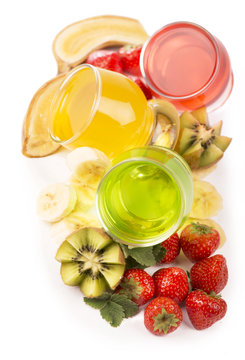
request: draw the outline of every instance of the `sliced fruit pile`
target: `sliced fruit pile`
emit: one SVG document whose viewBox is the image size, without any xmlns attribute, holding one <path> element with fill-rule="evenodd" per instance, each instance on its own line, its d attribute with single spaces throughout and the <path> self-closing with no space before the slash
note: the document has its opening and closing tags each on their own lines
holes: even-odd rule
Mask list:
<svg viewBox="0 0 245 360">
<path fill-rule="evenodd" d="M 97 187 L 110 162 L 106 156 L 97 149 L 82 147 L 71 152 L 67 158 L 67 164 L 72 173 L 68 182 L 49 185 L 39 194 L 37 202 L 37 211 L 42 220 L 51 223 L 52 236 L 60 244 L 55 259 L 61 263 L 60 271 L 63 282 L 70 286 L 79 286 L 83 294 L 85 303 L 100 311 L 101 316 L 114 327 L 119 326 L 123 320 L 140 312 L 140 307 L 145 306 L 144 315 L 144 323 L 146 328 L 155 335 L 165 335 L 178 329 L 182 322 L 183 316 L 181 308 L 185 305 L 190 321 L 197 330 L 206 329 L 225 316 L 227 305 L 220 295 L 228 280 L 228 271 L 225 258 L 219 254 L 214 255 L 215 251 L 224 244 L 226 238 L 223 229 L 214 221 L 209 218 L 218 214 L 222 207 L 222 198 L 213 185 L 206 181 L 200 180 L 213 170 L 231 142 L 231 138 L 221 135 L 222 121 L 210 127 L 205 107 L 179 115 L 175 107 L 166 100 L 156 99 L 148 102 L 155 114 L 156 121 L 152 144 L 174 149 L 187 161 L 193 173 L 194 199 L 190 216 L 178 231 L 159 245 L 139 248 L 131 248 L 114 242 L 109 235 L 105 233 L 93 211 Z M 35 94 L 29 106 L 23 128 L 23 154 L 29 157 L 42 157 L 55 153 L 61 146 L 52 141 L 48 132 L 48 113 L 54 95 L 67 73 L 77 66 L 84 62 L 126 75 L 140 87 L 148 101 L 154 97 L 141 74 L 139 61 L 142 47 L 148 36 L 141 24 L 137 20 L 116 16 L 99 16 L 72 24 L 61 31 L 56 37 L 53 43 L 53 52 L 58 65 L 58 76 L 44 84 Z M 181 251 L 193 264 L 188 273 L 174 263 Z M 161 266 L 151 277 L 145 269 L 155 265 Z"/>
<path fill-rule="evenodd" d="M 126 252 L 123 245 L 123 249 L 126 256 L 126 266 L 132 264 L 130 257 L 134 257 L 136 267 L 126 270 L 118 286 L 113 294 L 107 292 L 99 297 L 89 298 L 84 298 L 85 303 L 100 310 L 101 316 L 112 326 L 116 327 L 120 325 L 123 319 L 128 317 L 124 312 L 131 311 L 132 304 L 127 304 L 124 309 L 125 299 L 138 306 L 132 312 L 131 316 L 137 314 L 142 306 L 147 304 L 144 310 L 144 323 L 146 328 L 155 335 L 162 336 L 177 330 L 181 324 L 183 319 L 182 307 L 185 305 L 189 319 L 194 327 L 199 330 L 208 328 L 225 316 L 227 309 L 226 303 L 221 297 L 220 293 L 226 285 L 228 280 L 228 271 L 225 258 L 220 254 L 212 256 L 219 246 L 220 236 L 217 230 L 204 224 L 192 223 L 183 229 L 180 236 L 176 233 L 160 245 L 165 251 L 158 258 L 158 263 L 174 262 L 178 256 L 181 248 L 186 256 L 194 263 L 189 272 L 185 272 L 181 267 L 171 266 L 159 269 L 151 277 L 142 267 L 146 268 L 145 260 L 150 253 L 147 248 L 134 248 L 134 254 L 129 248 Z M 152 252 L 158 250 L 153 247 Z M 121 308 L 114 305 L 119 304 Z"/>
<path fill-rule="evenodd" d="M 109 289 L 115 289 L 119 282 L 124 272 L 125 264 L 125 260 L 120 246 L 114 242 L 112 240 L 102 229 L 92 228 L 83 228 L 68 236 L 59 248 L 56 255 L 56 259 L 61 263 L 61 276 L 65 284 L 73 286 L 79 286 L 84 295 L 88 297 L 95 297 L 99 296 Z"/>
<path fill-rule="evenodd" d="M 52 223 L 52 231 L 56 230 L 60 244 L 55 259 L 61 263 L 60 272 L 63 282 L 70 286 L 79 286 L 81 291 L 85 296 L 84 301 L 89 305 L 100 310 L 101 316 L 113 326 L 119 326 L 123 320 L 136 314 L 140 311 L 139 307 L 148 304 L 145 310 L 144 322 L 147 329 L 156 335 L 164 335 L 175 331 L 181 324 L 183 316 L 181 307 L 186 299 L 186 307 L 190 320 L 195 328 L 202 329 L 210 326 L 224 316 L 226 311 L 226 303 L 217 295 L 225 286 L 228 280 L 228 272 L 225 259 L 222 255 L 213 255 L 219 246 L 224 235 L 222 229 L 214 221 L 201 218 L 216 214 L 222 204 L 222 199 L 213 186 L 204 181 L 196 180 L 195 194 L 192 215 L 199 219 L 194 220 L 190 218 L 180 231 L 180 236 L 176 233 L 158 245 L 149 247 L 133 248 L 114 242 L 111 238 L 100 226 L 97 218 L 90 213 L 90 209 L 94 205 L 95 193 L 99 183 L 110 162 L 104 154 L 93 148 L 81 147 L 68 154 L 67 159 L 67 164 L 72 173 L 69 184 L 59 183 L 47 186 L 39 195 L 37 202 L 37 210 L 40 217 L 45 221 Z M 181 249 L 187 258 L 194 263 L 190 270 L 189 280 L 186 272 L 179 267 L 173 265 L 179 255 Z M 159 264 L 173 264 L 164 268 L 158 269 L 151 277 L 144 269 Z M 194 291 L 190 292 L 189 281 Z M 212 307 L 216 308 L 214 317 Z"/>
<path fill-rule="evenodd" d="M 191 113 L 185 111 L 180 117 L 180 132 L 177 144 L 175 149 L 187 162 L 192 170 L 196 169 L 210 167 L 220 160 L 223 156 L 223 154 L 231 142 L 231 138 L 225 136 L 221 136 L 222 121 L 212 127 L 209 124 L 206 109 L 202 108 Z"/>
<path fill-rule="evenodd" d="M 142 44 L 149 38 L 143 27 L 138 20 L 119 16 L 99 16 L 80 21 L 70 25 L 62 30 L 56 37 L 53 43 L 53 52 L 57 62 L 59 72 L 65 72 L 84 62 L 90 53 L 96 50 L 110 46 L 116 46 L 124 44 Z"/>
<path fill-rule="evenodd" d="M 151 91 L 141 77 L 138 61 L 142 45 L 149 38 L 145 30 L 138 20 L 125 17 L 115 16 L 97 16 L 74 23 L 61 30 L 55 38 L 53 42 L 53 53 L 57 62 L 59 75 L 45 83 L 35 94 L 30 104 L 24 121 L 23 128 L 22 151 L 25 156 L 32 157 L 42 157 L 55 153 L 61 146 L 53 141 L 50 137 L 48 130 L 48 115 L 50 106 L 55 92 L 69 71 L 86 61 L 92 64 L 123 73 L 127 72 L 130 76 L 134 76 L 133 81 L 139 86 L 148 98 L 152 97 Z M 111 46 L 121 47 L 120 52 L 116 51 L 105 50 L 97 51 L 99 49 L 103 49 Z M 128 45 L 124 49 L 122 45 Z"/>
<path fill-rule="evenodd" d="M 95 198 L 98 185 L 102 177 L 106 170 L 110 165 L 110 161 L 103 153 L 96 149 L 86 147 L 82 147 L 75 150 L 68 154 L 67 159 L 67 164 L 72 173 L 68 184 L 63 183 L 51 184 L 41 191 L 37 200 L 37 210 L 38 214 L 42 220 L 52 223 L 52 228 L 51 233 L 56 242 L 60 244 L 69 235 L 74 231 L 86 226 L 97 227 L 101 226 L 96 216 L 90 210 L 95 206 Z"/>
</svg>

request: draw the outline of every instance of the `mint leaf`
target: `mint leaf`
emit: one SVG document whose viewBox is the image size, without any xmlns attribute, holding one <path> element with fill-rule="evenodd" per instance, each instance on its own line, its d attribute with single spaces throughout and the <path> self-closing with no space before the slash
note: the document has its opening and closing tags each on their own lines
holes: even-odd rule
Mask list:
<svg viewBox="0 0 245 360">
<path fill-rule="evenodd" d="M 128 249 L 129 255 L 139 263 L 142 265 L 148 266 L 152 266 L 156 264 L 156 262 L 155 258 L 153 254 L 153 247 L 151 246 L 149 247 L 144 247 Z"/>
<path fill-rule="evenodd" d="M 100 312 L 103 319 L 110 323 L 111 326 L 116 327 L 120 325 L 122 321 L 125 316 L 125 314 L 122 306 L 113 301 L 109 301 L 101 308 Z"/>
<path fill-rule="evenodd" d="M 128 318 L 138 313 L 139 309 L 138 305 L 136 304 L 125 296 L 126 295 L 113 294 L 110 300 L 122 306 L 123 310 L 124 310 L 125 318 Z"/>
<path fill-rule="evenodd" d="M 158 245 L 153 246 L 153 254 L 155 258 L 156 264 L 160 263 L 160 261 L 164 258 L 166 254 L 166 250 L 165 248 L 160 245 L 162 244 L 158 244 Z"/>
<path fill-rule="evenodd" d="M 101 309 L 111 297 L 111 295 L 107 293 L 104 294 L 98 297 L 94 298 L 90 298 L 84 297 L 84 302 L 92 307 L 96 309 Z"/>
</svg>

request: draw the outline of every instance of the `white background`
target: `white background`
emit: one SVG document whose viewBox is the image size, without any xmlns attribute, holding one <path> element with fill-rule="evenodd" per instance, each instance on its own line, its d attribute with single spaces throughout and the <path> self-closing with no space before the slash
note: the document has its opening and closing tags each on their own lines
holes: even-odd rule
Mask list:
<svg viewBox="0 0 245 360">
<path fill-rule="evenodd" d="M 29 1 L 1 1 L 0 17 L 1 35 L 1 84 L 0 88 L 1 98 L 0 118 L 1 126 L 1 188 L 1 237 L 0 274 L 1 278 L 0 315 L 1 338 L 0 359 L 116 359 L 135 358 L 146 359 L 155 358 L 188 359 L 235 355 L 243 349 L 244 305 L 244 242 L 244 156 L 245 48 L 244 41 L 245 35 L 243 1 L 200 1 L 180 0 L 118 1 L 100 0 L 82 1 L 69 0 Z M 64 286 L 59 275 L 59 267 L 54 258 L 56 247 L 49 237 L 49 229 L 41 224 L 35 213 L 35 197 L 42 186 L 51 182 L 65 180 L 67 176 L 63 156 L 52 156 L 47 159 L 28 159 L 21 155 L 21 126 L 27 107 L 35 91 L 47 80 L 56 74 L 56 64 L 51 51 L 52 41 L 57 32 L 70 23 L 87 17 L 103 14 L 116 14 L 138 18 L 150 34 L 169 22 L 183 20 L 199 23 L 220 39 L 225 45 L 231 57 L 235 80 L 234 92 L 224 107 L 210 116 L 214 121 L 224 119 L 223 134 L 233 137 L 233 141 L 215 173 L 208 178 L 218 189 L 224 199 L 224 208 L 216 218 L 227 233 L 227 244 L 219 251 L 227 257 L 230 275 L 229 283 L 222 293 L 228 304 L 228 311 L 225 318 L 211 328 L 203 331 L 197 331 L 192 328 L 186 317 L 180 329 L 167 337 L 155 337 L 146 331 L 143 324 L 143 312 L 134 318 L 123 322 L 120 328 L 114 329 L 99 317 L 99 313 L 84 304 L 79 290 Z"/>
</svg>

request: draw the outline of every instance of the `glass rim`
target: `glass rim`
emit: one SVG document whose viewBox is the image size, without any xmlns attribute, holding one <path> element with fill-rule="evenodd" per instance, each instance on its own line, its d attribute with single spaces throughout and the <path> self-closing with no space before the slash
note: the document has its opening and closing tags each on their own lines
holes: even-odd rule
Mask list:
<svg viewBox="0 0 245 360">
<path fill-rule="evenodd" d="M 86 129 L 91 122 L 98 108 L 101 97 L 101 93 L 102 85 L 101 77 L 99 71 L 95 66 L 88 64 L 81 64 L 69 72 L 56 91 L 51 103 L 50 109 L 52 109 L 52 107 L 59 91 L 62 90 L 63 87 L 67 85 L 67 84 L 74 75 L 85 68 L 87 68 L 93 71 L 94 79 L 96 83 L 96 92 L 94 96 L 93 104 L 92 104 L 89 116 L 86 122 Z M 61 140 L 59 139 L 55 136 L 54 135 L 51 130 L 51 120 L 49 117 L 48 125 L 48 129 L 51 139 L 57 143 L 61 145 L 65 145 L 71 143 L 77 139 L 85 129 L 83 127 L 78 131 L 70 138 L 65 140 Z"/>
<path fill-rule="evenodd" d="M 119 161 L 119 162 L 111 167 L 106 173 L 101 180 L 97 190 L 96 197 L 96 210 L 99 220 L 106 232 L 121 243 L 131 246 L 138 247 L 144 247 L 156 245 L 166 239 L 170 236 L 177 231 L 181 224 L 184 216 L 185 205 L 185 201 L 182 200 L 185 199 L 184 191 L 181 183 L 176 175 L 160 161 L 154 159 L 141 156 L 133 156 L 133 157 Z M 157 166 L 160 168 L 164 169 L 165 172 L 176 181 L 181 199 L 181 206 L 177 221 L 166 231 L 156 236 L 143 240 L 128 236 L 124 236 L 120 237 L 120 229 L 114 232 L 108 228 L 109 222 L 104 221 L 107 217 L 102 218 L 100 210 L 101 206 L 99 204 L 99 194 L 104 182 L 113 171 L 118 167 L 126 163 L 134 162 L 135 161 L 141 161 L 148 162 Z M 177 153 L 170 149 L 158 146 L 147 146 L 157 150 L 163 150 L 168 153 L 176 157 L 183 167 L 184 166 L 190 176 L 191 176 L 191 171 L 189 167 L 184 160 Z M 140 149 L 144 148 L 144 147 L 132 149 L 135 150 Z M 126 235 L 123 231 L 122 234 Z"/>
<path fill-rule="evenodd" d="M 200 25 L 192 22 L 184 21 L 178 21 L 169 23 L 161 28 L 155 32 L 149 38 L 144 44 L 141 52 L 140 59 L 140 69 L 143 77 L 150 88 L 159 95 L 164 97 L 168 99 L 176 100 L 180 100 L 189 99 L 200 94 L 204 91 L 210 86 L 214 79 L 217 73 L 220 61 L 218 46 L 217 42 L 215 38 L 210 32 Z M 152 39 L 160 32 L 174 25 L 185 25 L 196 28 L 202 31 L 211 42 L 215 50 L 216 59 L 214 71 L 209 79 L 202 88 L 188 95 L 180 96 L 176 96 L 167 94 L 158 90 L 151 81 L 148 80 L 144 67 L 143 61 L 145 52 L 147 47 Z"/>
</svg>

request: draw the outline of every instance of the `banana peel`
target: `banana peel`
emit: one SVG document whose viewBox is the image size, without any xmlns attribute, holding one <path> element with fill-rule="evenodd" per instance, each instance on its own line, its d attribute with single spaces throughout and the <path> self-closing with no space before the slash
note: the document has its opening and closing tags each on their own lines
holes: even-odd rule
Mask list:
<svg viewBox="0 0 245 360">
<path fill-rule="evenodd" d="M 180 127 L 180 121 L 179 117 L 178 112 L 174 105 L 168 101 L 161 99 L 154 99 L 147 102 L 152 109 L 156 120 L 156 124 L 154 132 L 152 141 L 154 145 L 165 147 L 172 149 L 174 149 L 179 135 Z"/>
<path fill-rule="evenodd" d="M 25 117 L 23 126 L 22 147 L 22 152 L 25 156 L 30 157 L 43 157 L 55 153 L 61 146 L 52 140 L 48 131 L 48 116 L 51 103 L 54 95 L 63 80 L 66 75 L 60 75 L 45 83 L 44 85 L 40 87 L 33 97 L 29 106 Z"/>
<path fill-rule="evenodd" d="M 148 38 L 146 31 L 138 20 L 126 17 L 105 15 L 89 18 L 69 25 L 58 33 L 53 42 L 53 53 L 58 66 L 58 73 L 64 73 L 75 67 L 85 61 L 90 53 L 96 50 L 110 46 L 114 46 L 128 44 L 143 44 Z"/>
</svg>

